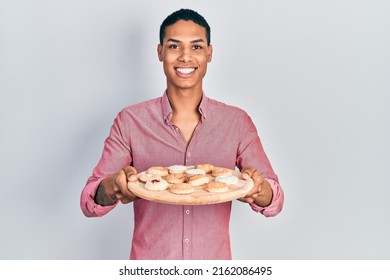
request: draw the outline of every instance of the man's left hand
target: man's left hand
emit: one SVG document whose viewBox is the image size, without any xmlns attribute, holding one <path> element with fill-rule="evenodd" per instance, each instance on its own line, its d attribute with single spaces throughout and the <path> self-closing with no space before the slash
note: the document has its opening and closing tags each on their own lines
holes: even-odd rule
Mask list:
<svg viewBox="0 0 390 280">
<path fill-rule="evenodd" d="M 247 167 L 242 169 L 242 179 L 246 180 L 250 178 L 254 181 L 254 187 L 248 192 L 246 196 L 238 199 L 240 201 L 247 203 L 253 203 L 253 202 L 257 205 L 261 207 L 266 207 L 271 203 L 272 199 L 272 195 L 273 195 L 271 187 L 268 181 L 264 179 L 260 173 L 253 167 Z"/>
</svg>

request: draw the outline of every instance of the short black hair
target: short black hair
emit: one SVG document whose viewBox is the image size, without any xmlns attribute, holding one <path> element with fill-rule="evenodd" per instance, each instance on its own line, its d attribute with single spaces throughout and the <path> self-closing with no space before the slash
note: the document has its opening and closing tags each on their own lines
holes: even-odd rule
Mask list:
<svg viewBox="0 0 390 280">
<path fill-rule="evenodd" d="M 162 23 L 160 27 L 160 31 L 159 36 L 161 46 L 163 44 L 163 40 L 165 36 L 166 27 L 174 24 L 178 21 L 181 20 L 188 21 L 192 21 L 197 24 L 205 28 L 206 32 L 207 45 L 210 45 L 211 41 L 211 32 L 210 27 L 205 18 L 195 11 L 190 9 L 181 9 L 179 10 L 174 12 L 165 19 Z"/>
</svg>

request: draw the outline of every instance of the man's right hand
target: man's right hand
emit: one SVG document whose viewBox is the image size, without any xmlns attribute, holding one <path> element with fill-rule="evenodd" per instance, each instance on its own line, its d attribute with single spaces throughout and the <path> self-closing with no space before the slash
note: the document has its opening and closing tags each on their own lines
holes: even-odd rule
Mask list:
<svg viewBox="0 0 390 280">
<path fill-rule="evenodd" d="M 130 181 L 137 181 L 137 172 L 135 168 L 130 166 L 127 166 L 119 171 L 103 179 L 99 186 L 95 196 L 95 202 L 100 205 L 105 206 L 111 205 L 119 200 L 125 204 L 132 202 L 139 198 L 128 189 L 127 184 Z"/>
</svg>

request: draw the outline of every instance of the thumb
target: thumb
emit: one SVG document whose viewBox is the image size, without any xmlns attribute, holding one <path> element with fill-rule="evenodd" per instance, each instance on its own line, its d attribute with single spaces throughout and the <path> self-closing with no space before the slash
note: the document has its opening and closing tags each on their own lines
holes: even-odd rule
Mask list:
<svg viewBox="0 0 390 280">
<path fill-rule="evenodd" d="M 127 166 L 127 167 L 122 168 L 122 170 L 125 174 L 126 177 L 128 181 L 134 181 L 138 180 L 137 175 L 136 177 L 137 172 L 135 168 L 131 166 Z"/>
<path fill-rule="evenodd" d="M 242 179 L 246 180 L 252 177 L 254 172 L 256 171 L 256 169 L 252 167 L 246 167 L 248 168 L 244 168 L 242 171 Z"/>
</svg>

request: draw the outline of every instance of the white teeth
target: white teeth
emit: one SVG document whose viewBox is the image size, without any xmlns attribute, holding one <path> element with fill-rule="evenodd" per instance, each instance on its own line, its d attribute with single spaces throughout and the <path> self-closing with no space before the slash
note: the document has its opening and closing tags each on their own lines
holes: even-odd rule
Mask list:
<svg viewBox="0 0 390 280">
<path fill-rule="evenodd" d="M 187 74 L 191 73 L 196 69 L 194 68 L 176 68 L 177 71 L 183 74 Z"/>
</svg>

